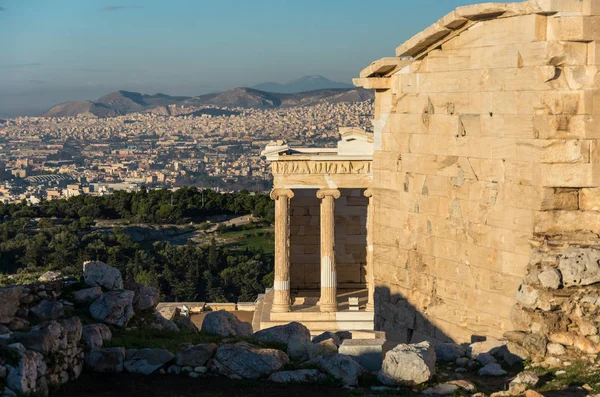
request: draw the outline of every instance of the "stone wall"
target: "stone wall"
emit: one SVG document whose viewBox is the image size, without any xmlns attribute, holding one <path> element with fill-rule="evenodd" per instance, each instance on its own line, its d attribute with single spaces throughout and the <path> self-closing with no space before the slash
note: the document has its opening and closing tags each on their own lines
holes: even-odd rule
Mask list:
<svg viewBox="0 0 600 397">
<path fill-rule="evenodd" d="M 366 250 L 366 219 L 368 200 L 363 194 L 364 190 L 360 189 L 340 189 L 341 197 L 335 201 L 335 243 L 338 285 L 342 286 L 365 286 Z M 316 196 L 316 189 L 296 189 L 294 198 L 290 201 L 291 289 L 318 289 L 320 285 L 320 201 Z"/>
<path fill-rule="evenodd" d="M 529 268 L 557 268 L 559 255 L 576 246 L 588 253 L 597 242 L 600 231 L 599 193 L 600 161 L 598 120 L 600 97 L 597 74 L 600 37 L 596 29 L 598 17 L 557 13 L 562 6 L 572 7 L 576 2 L 530 2 L 514 5 L 498 5 L 499 12 L 484 14 L 486 5 L 466 7 L 447 17 L 408 44 L 436 29 L 448 35 L 449 26 L 473 25 L 448 37 L 423 57 L 391 76 L 390 88 L 376 91 L 374 181 L 374 239 L 376 328 L 388 332 L 388 337 L 415 342 L 420 340 L 468 342 L 481 337 L 499 337 L 512 328 L 511 315 L 516 293 Z M 576 4 L 590 14 L 590 1 Z"/>
</svg>

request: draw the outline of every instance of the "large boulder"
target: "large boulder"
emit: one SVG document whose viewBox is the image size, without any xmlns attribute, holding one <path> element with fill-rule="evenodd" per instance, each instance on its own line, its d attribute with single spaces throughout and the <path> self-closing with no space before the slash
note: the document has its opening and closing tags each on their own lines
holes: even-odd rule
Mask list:
<svg viewBox="0 0 600 397">
<path fill-rule="evenodd" d="M 89 303 L 94 301 L 100 297 L 103 293 L 101 287 L 91 287 L 80 290 L 73 292 L 73 298 L 76 303 L 81 304 Z"/>
<path fill-rule="evenodd" d="M 106 349 L 94 350 L 87 353 L 85 357 L 85 364 L 88 369 L 95 372 L 103 372 L 116 373 L 123 372 L 125 355 L 125 349 L 121 347 L 115 347 Z"/>
<path fill-rule="evenodd" d="M 118 269 L 111 267 L 104 262 L 96 261 L 89 261 L 83 263 L 83 271 L 85 283 L 92 287 L 97 286 L 103 287 L 105 289 L 110 291 L 123 289 L 123 282 L 121 274 Z"/>
<path fill-rule="evenodd" d="M 167 350 L 163 349 L 157 349 L 148 348 L 144 349 L 130 349 L 126 351 L 126 357 L 124 363 L 124 368 L 127 372 L 148 375 L 156 371 L 172 361 L 175 356 Z"/>
<path fill-rule="evenodd" d="M 177 355 L 175 364 L 182 367 L 196 367 L 205 366 L 209 359 L 213 357 L 217 350 L 218 346 L 215 344 L 199 344 L 187 348 Z"/>
<path fill-rule="evenodd" d="M 436 355 L 433 345 L 429 342 L 422 342 L 417 344 L 402 344 L 398 345 L 386 353 L 381 369 L 378 374 L 379 381 L 388 386 L 403 385 L 416 385 L 424 383 L 430 380 L 435 374 L 435 369 Z"/>
<path fill-rule="evenodd" d="M 339 353 L 347 355 L 351 357 L 356 361 L 364 368 L 371 371 L 377 371 L 381 369 L 383 358 L 385 339 L 345 339 L 339 349 Z"/>
<path fill-rule="evenodd" d="M 207 313 L 202 323 L 201 331 L 208 334 L 218 335 L 226 337 L 248 337 L 252 335 L 252 327 L 250 323 L 240 321 L 236 316 L 229 312 L 222 310 Z"/>
<path fill-rule="evenodd" d="M 311 342 L 311 334 L 307 327 L 300 323 L 296 322 L 290 322 L 292 323 L 268 328 L 258 331 L 253 334 L 253 339 L 263 343 L 275 343 L 288 346 L 291 341 L 310 344 Z"/>
<path fill-rule="evenodd" d="M 246 342 L 240 342 L 232 345 L 224 345 L 219 347 L 213 359 L 212 366 L 212 370 L 219 374 L 235 379 L 255 379 L 267 377 L 272 374 L 281 370 L 289 361 L 288 356 L 280 350 L 270 349 L 263 349 L 252 345 Z"/>
<path fill-rule="evenodd" d="M 364 370 L 359 363 L 349 356 L 341 354 L 326 354 L 328 355 L 323 355 L 307 362 L 306 365 L 317 365 L 322 370 L 346 386 L 357 386 L 359 381 L 359 376 Z"/>
<path fill-rule="evenodd" d="M 323 382 L 327 380 L 327 376 L 319 371 L 315 369 L 302 369 L 298 370 L 277 372 L 269 376 L 268 380 L 273 382 L 280 383 L 291 383 L 295 384 L 302 383 L 316 383 Z"/>
<path fill-rule="evenodd" d="M 308 342 L 304 340 L 300 340 L 292 338 L 287 345 L 287 355 L 293 360 L 303 362 L 320 356 L 326 354 L 338 352 L 338 347 L 335 343 L 333 338 L 321 341 L 317 343 Z"/>
<path fill-rule="evenodd" d="M 16 314 L 19 308 L 20 299 L 23 291 L 23 287 L 19 286 L 15 287 L 10 287 L 0 288 L 0 302 L 3 302 L 0 306 L 0 322 L 4 323 L 8 323 Z"/>
<path fill-rule="evenodd" d="M 443 343 L 435 346 L 436 359 L 439 361 L 453 362 L 462 357 L 466 356 L 466 349 L 462 346 L 452 343 Z"/>
<path fill-rule="evenodd" d="M 62 337 L 66 338 L 67 344 L 73 346 L 77 345 L 80 341 L 82 336 L 82 325 L 81 321 L 79 317 L 71 317 L 71 318 L 60 320 L 58 322 L 62 328 Z"/>
<path fill-rule="evenodd" d="M 135 288 L 133 289 L 135 294 L 134 301 L 134 308 L 137 310 L 150 310 L 155 308 L 160 302 L 160 294 L 158 289 L 154 287 L 140 284 L 136 284 Z"/>
<path fill-rule="evenodd" d="M 106 325 L 102 324 L 90 324 L 84 326 L 82 330 L 82 335 L 81 339 L 83 343 L 87 350 L 94 350 L 99 349 L 103 346 L 103 342 L 112 338 L 112 334 L 110 330 Z"/>
<path fill-rule="evenodd" d="M 11 345 L 8 347 L 10 354 L 15 357 L 14 363 L 6 365 L 7 372 L 6 381 L 7 387 L 14 392 L 27 395 L 36 391 L 37 368 L 35 355 L 31 352 L 27 351 L 23 345 L 17 343 Z"/>
<path fill-rule="evenodd" d="M 19 343 L 30 350 L 36 351 L 43 354 L 47 354 L 61 350 L 67 347 L 67 342 L 66 338 L 61 338 L 63 335 L 63 328 L 57 321 L 50 321 L 39 325 L 27 332 L 14 332 L 11 336 L 11 341 Z"/>
<path fill-rule="evenodd" d="M 42 321 L 56 320 L 64 315 L 64 307 L 62 303 L 55 301 L 43 300 L 33 307 L 29 309 L 29 314 L 36 319 Z"/>
<path fill-rule="evenodd" d="M 146 325 L 150 328 L 163 331 L 172 331 L 176 332 L 179 331 L 179 327 L 172 321 L 165 318 L 158 312 L 153 312 L 150 318 L 150 322 Z"/>
<path fill-rule="evenodd" d="M 133 301 L 134 295 L 133 291 L 126 291 L 111 291 L 104 293 L 101 297 L 94 301 L 90 307 L 90 312 L 93 318 L 104 323 L 120 327 L 125 327 L 134 314 L 133 305 Z"/>
<path fill-rule="evenodd" d="M 194 333 L 198 333 L 199 331 L 198 327 L 195 324 L 189 317 L 183 316 L 176 316 L 172 321 L 180 330 Z M 158 313 L 160 314 L 162 318 L 162 314 Z"/>
</svg>

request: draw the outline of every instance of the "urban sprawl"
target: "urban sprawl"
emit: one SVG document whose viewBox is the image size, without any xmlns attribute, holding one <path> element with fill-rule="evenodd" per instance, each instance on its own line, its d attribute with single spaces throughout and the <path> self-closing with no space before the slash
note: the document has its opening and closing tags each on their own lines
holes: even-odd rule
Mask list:
<svg viewBox="0 0 600 397">
<path fill-rule="evenodd" d="M 354 126 L 369 129 L 372 112 L 372 101 L 350 103 L 322 103 L 310 106 L 269 109 L 255 109 L 206 106 L 190 108 L 171 105 L 168 116 L 151 112 L 130 114 L 108 118 L 86 117 L 21 117 L 0 121 L 0 201 L 7 203 L 25 200 L 33 204 L 40 201 L 82 195 L 103 195 L 118 190 L 133 191 L 142 188 L 174 188 L 185 185 L 223 190 L 246 189 L 253 191 L 269 189 L 270 177 L 266 162 L 260 156 L 261 151 L 271 140 L 284 140 L 292 146 L 304 146 L 333 147 L 338 139 L 338 128 L 344 126 Z"/>
</svg>

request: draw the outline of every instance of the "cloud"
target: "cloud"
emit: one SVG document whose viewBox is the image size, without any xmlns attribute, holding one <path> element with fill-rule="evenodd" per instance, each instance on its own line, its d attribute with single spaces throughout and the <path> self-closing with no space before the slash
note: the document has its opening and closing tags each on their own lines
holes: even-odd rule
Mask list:
<svg viewBox="0 0 600 397">
<path fill-rule="evenodd" d="M 131 5 L 127 5 L 123 6 L 107 6 L 100 9 L 99 10 L 99 11 L 106 12 L 112 12 L 125 9 L 140 9 L 144 8 L 143 6 Z"/>
<path fill-rule="evenodd" d="M 35 84 L 45 84 L 45 82 L 41 80 L 37 80 L 33 79 L 35 80 L 29 80 L 30 83 Z"/>
<path fill-rule="evenodd" d="M 43 65 L 40 63 L 24 63 L 20 64 L 3 64 L 5 65 L 0 64 L 0 69 L 19 69 L 24 68 L 37 67 Z"/>
<path fill-rule="evenodd" d="M 0 7 L 0 11 L 5 11 L 8 10 L 4 7 Z"/>
</svg>

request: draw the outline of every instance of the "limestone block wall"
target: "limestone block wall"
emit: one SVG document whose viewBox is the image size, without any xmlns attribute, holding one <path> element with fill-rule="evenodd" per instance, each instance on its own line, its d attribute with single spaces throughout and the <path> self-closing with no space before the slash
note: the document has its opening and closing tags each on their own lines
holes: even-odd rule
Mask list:
<svg viewBox="0 0 600 397">
<path fill-rule="evenodd" d="M 575 245 L 597 244 L 600 231 L 599 195 L 600 177 L 600 123 L 600 99 L 598 72 L 600 45 L 599 17 L 547 12 L 514 14 L 478 22 L 391 77 L 391 88 L 376 91 L 374 181 L 374 241 L 376 328 L 388 332 L 388 337 L 413 342 L 422 340 L 466 342 L 483 337 L 499 337 L 512 328 L 511 312 L 528 267 L 539 266 L 541 254 L 552 251 L 555 256 Z"/>
<path fill-rule="evenodd" d="M 366 283 L 365 275 L 366 261 L 366 219 L 368 200 L 363 194 L 364 189 L 340 189 L 341 197 L 335 201 L 335 244 L 337 271 L 337 279 L 339 287 L 363 287 Z M 316 189 L 296 189 L 294 198 L 290 201 L 290 238 L 291 252 L 290 256 L 291 284 L 291 289 L 320 289 L 320 201 L 316 196 Z"/>
</svg>

